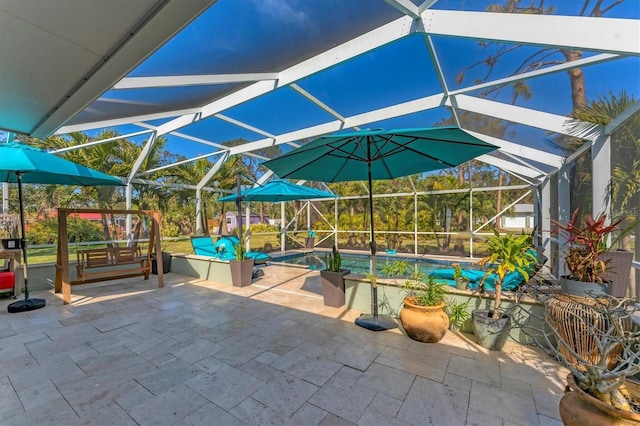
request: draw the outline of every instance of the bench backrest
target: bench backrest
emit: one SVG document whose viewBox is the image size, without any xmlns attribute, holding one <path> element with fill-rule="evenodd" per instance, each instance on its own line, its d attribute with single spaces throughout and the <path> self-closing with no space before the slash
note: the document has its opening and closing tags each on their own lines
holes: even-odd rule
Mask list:
<svg viewBox="0 0 640 426">
<path fill-rule="evenodd" d="M 129 247 L 125 248 L 115 247 L 107 247 L 98 249 L 78 250 L 78 263 L 83 265 L 88 268 L 124 264 L 129 264 L 140 263 L 142 259 L 141 251 L 140 247 Z"/>
</svg>

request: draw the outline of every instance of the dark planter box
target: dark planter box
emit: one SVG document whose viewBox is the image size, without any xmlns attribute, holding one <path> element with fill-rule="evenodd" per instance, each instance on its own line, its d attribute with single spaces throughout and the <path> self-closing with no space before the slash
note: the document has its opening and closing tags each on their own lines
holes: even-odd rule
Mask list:
<svg viewBox="0 0 640 426">
<path fill-rule="evenodd" d="M 324 302 L 325 306 L 338 307 L 344 306 L 345 302 L 345 289 L 344 276 L 351 272 L 348 270 L 342 270 L 339 272 L 335 272 L 324 270 L 320 272 Z"/>
<path fill-rule="evenodd" d="M 21 248 L 20 239 L 2 239 L 2 245 L 4 249 L 8 250 L 15 249 L 19 249 Z"/>
<path fill-rule="evenodd" d="M 162 270 L 163 274 L 169 273 L 170 271 L 171 257 L 171 253 L 167 252 L 163 252 L 161 253 L 162 257 L 162 260 L 163 266 Z M 152 274 L 158 275 L 157 261 L 154 257 L 152 260 L 151 270 Z"/>
</svg>

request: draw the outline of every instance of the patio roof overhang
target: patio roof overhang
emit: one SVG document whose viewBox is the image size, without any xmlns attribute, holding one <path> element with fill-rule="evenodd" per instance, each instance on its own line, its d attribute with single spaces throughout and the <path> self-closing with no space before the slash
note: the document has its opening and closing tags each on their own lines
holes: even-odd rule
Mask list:
<svg viewBox="0 0 640 426">
<path fill-rule="evenodd" d="M 126 75 L 162 44 L 172 37 L 216 0 L 98 0 L 84 1 L 68 0 L 46 1 L 21 0 L 0 3 L 0 102 L 0 128 L 37 137 L 46 137 L 58 129 Z"/>
</svg>

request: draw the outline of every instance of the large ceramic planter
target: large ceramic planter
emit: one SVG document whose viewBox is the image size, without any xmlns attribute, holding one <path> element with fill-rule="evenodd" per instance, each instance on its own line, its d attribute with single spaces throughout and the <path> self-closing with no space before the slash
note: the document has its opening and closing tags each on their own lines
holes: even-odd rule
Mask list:
<svg viewBox="0 0 640 426">
<path fill-rule="evenodd" d="M 252 279 L 252 275 L 254 263 L 254 259 L 248 259 L 240 261 L 234 260 L 229 261 L 230 266 L 231 270 L 232 282 L 233 286 L 238 287 L 242 287 L 246 286 L 251 285 Z"/>
<path fill-rule="evenodd" d="M 584 297 L 595 297 L 607 295 L 607 291 L 610 283 L 597 283 L 577 281 L 565 276 L 561 276 L 559 281 L 562 293 L 575 296 Z"/>
<path fill-rule="evenodd" d="M 345 289 L 344 276 L 351 272 L 348 270 L 342 270 L 339 272 L 335 272 L 323 270 L 320 273 L 324 303 L 326 306 L 337 307 L 342 307 L 345 303 Z"/>
<path fill-rule="evenodd" d="M 608 294 L 618 298 L 621 298 L 626 296 L 629 285 L 629 280 L 634 253 L 627 250 L 612 250 L 604 253 L 599 256 L 601 260 L 606 262 L 607 268 L 607 277 L 611 282 L 607 290 Z"/>
<path fill-rule="evenodd" d="M 474 333 L 480 345 L 485 348 L 494 351 L 500 351 L 504 346 L 509 336 L 511 325 L 511 316 L 503 312 L 498 319 L 492 318 L 493 311 L 489 310 L 474 310 L 472 313 L 472 324 Z"/>
<path fill-rule="evenodd" d="M 404 307 L 400 313 L 400 317 L 402 325 L 408 336 L 417 341 L 428 343 L 434 343 L 439 341 L 443 338 L 447 331 L 449 326 L 449 319 L 447 315 L 444 311 L 445 303 L 441 303 L 435 306 L 423 306 L 415 304 L 413 298 L 409 297 L 404 299 Z"/>
<path fill-rule="evenodd" d="M 565 393 L 560 401 L 559 410 L 562 421 L 565 425 L 600 425 L 604 426 L 615 425 L 638 425 L 640 422 L 640 414 L 621 410 L 603 402 L 582 390 L 575 382 L 572 374 L 569 374 L 567 381 L 571 391 Z"/>
</svg>

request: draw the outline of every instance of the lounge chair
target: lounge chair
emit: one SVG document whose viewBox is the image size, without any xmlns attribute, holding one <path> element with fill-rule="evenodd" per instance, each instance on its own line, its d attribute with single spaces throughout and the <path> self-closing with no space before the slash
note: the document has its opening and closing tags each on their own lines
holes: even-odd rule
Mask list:
<svg viewBox="0 0 640 426">
<path fill-rule="evenodd" d="M 224 236 L 214 243 L 210 236 L 193 236 L 191 240 L 194 251 L 195 254 L 215 258 L 222 260 L 235 260 L 234 246 L 240 242 L 236 236 Z M 253 259 L 255 264 L 263 264 L 272 259 L 267 253 L 255 251 L 250 251 L 245 253 L 245 257 L 248 258 Z"/>
<path fill-rule="evenodd" d="M 516 271 L 506 274 L 502 283 L 502 289 L 508 291 L 516 289 L 525 283 L 525 278 L 520 272 Z M 471 289 L 477 289 L 486 273 L 484 270 L 466 269 L 462 269 L 462 275 L 468 279 L 469 283 L 468 287 Z M 454 271 L 453 267 L 433 270 L 430 275 L 436 278 L 438 281 L 448 285 L 455 286 Z M 544 259 L 536 250 L 530 248 L 530 251 L 539 261 L 531 263 L 527 269 L 530 279 L 537 272 Z M 496 274 L 493 273 L 488 275 L 484 282 L 484 288 L 491 291 L 495 290 L 495 282 Z"/>
<path fill-rule="evenodd" d="M 525 283 L 524 282 L 524 276 L 516 271 L 505 275 L 502 285 L 502 290 L 513 290 Z M 456 284 L 454 277 L 454 268 L 445 268 L 441 269 L 436 269 L 429 274 L 434 277 L 439 281 L 448 285 L 455 286 Z M 477 289 L 486 271 L 481 270 L 462 269 L 462 275 L 469 280 L 469 289 Z M 495 280 L 496 274 L 492 273 L 487 276 L 484 283 L 484 288 L 487 290 L 495 290 Z"/>
</svg>

